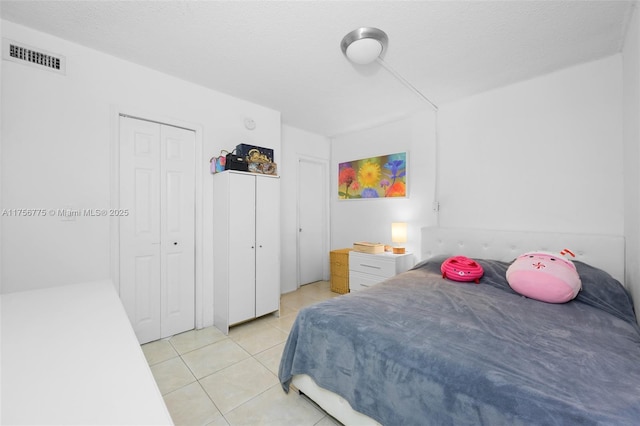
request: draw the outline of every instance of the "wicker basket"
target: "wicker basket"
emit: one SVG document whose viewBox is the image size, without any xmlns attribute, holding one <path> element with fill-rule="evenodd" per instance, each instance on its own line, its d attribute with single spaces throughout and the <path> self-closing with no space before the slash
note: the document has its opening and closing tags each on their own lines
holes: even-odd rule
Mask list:
<svg viewBox="0 0 640 426">
<path fill-rule="evenodd" d="M 341 294 L 349 293 L 349 252 L 353 249 L 347 248 L 344 249 L 338 249 L 330 252 L 330 262 L 331 274 L 330 287 L 331 291 Z"/>
</svg>

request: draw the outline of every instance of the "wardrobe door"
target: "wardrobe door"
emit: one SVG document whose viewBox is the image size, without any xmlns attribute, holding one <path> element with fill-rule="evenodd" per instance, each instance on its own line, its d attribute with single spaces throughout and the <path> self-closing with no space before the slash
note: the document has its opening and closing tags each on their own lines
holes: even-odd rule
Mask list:
<svg viewBox="0 0 640 426">
<path fill-rule="evenodd" d="M 255 315 L 258 317 L 279 309 L 280 293 L 280 199 L 279 178 L 264 176 L 256 176 L 256 262 L 255 285 L 256 299 Z"/>
<path fill-rule="evenodd" d="M 255 239 L 256 219 L 255 202 L 256 192 L 254 175 L 248 174 L 230 173 L 228 200 L 229 218 L 228 277 L 228 310 L 228 323 L 233 324 L 250 319 L 255 317 Z"/>
</svg>

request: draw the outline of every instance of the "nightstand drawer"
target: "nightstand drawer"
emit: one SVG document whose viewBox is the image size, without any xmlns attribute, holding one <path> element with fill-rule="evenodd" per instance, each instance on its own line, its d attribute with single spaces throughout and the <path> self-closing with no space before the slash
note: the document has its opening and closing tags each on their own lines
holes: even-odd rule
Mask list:
<svg viewBox="0 0 640 426">
<path fill-rule="evenodd" d="M 360 272 L 367 274 L 371 274 L 383 277 L 391 277 L 396 275 L 396 262 L 394 258 L 391 258 L 384 255 L 371 255 L 367 254 L 363 255 L 355 252 L 350 253 L 349 267 L 351 271 Z"/>
<path fill-rule="evenodd" d="M 413 265 L 413 255 L 409 253 L 403 254 L 392 254 L 388 253 L 370 254 L 351 251 L 349 254 L 349 287 L 351 291 L 359 291 L 375 285 L 385 280 L 410 269 Z"/>
<path fill-rule="evenodd" d="M 375 275 L 368 274 L 356 272 L 352 272 L 350 276 L 350 280 L 349 284 L 351 292 L 359 291 L 373 286 L 385 280 L 386 278 Z"/>
</svg>

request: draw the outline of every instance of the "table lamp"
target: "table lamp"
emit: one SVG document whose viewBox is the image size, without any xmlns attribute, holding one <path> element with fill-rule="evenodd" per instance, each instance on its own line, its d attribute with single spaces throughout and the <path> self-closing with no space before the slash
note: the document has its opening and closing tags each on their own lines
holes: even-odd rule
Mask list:
<svg viewBox="0 0 640 426">
<path fill-rule="evenodd" d="M 396 222 L 392 224 L 392 242 L 395 243 L 393 250 L 393 254 L 404 254 L 405 250 L 404 246 L 399 245 L 396 243 L 406 243 L 407 239 L 407 224 L 403 222 Z"/>
</svg>

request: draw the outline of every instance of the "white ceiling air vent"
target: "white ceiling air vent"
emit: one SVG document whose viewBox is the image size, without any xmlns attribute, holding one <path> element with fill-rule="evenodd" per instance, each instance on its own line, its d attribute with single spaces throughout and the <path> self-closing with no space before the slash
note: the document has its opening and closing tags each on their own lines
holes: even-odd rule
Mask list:
<svg viewBox="0 0 640 426">
<path fill-rule="evenodd" d="M 66 74 L 66 61 L 64 56 L 56 54 L 15 42 L 15 41 L 3 38 L 3 59 L 48 70 L 62 74 Z"/>
</svg>

